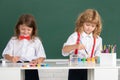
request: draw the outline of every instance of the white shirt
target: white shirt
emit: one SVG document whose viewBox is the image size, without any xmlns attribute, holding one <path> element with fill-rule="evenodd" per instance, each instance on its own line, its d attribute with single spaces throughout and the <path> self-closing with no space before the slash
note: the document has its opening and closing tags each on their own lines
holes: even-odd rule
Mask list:
<svg viewBox="0 0 120 80">
<path fill-rule="evenodd" d="M 20 56 L 20 61 L 30 61 L 37 58 L 42 57 L 46 58 L 45 52 L 42 44 L 39 38 L 35 37 L 35 39 L 33 40 L 25 40 L 27 39 L 20 40 L 15 37 L 12 37 L 8 43 L 6 47 L 3 52 L 2 56 L 4 57 L 5 54 L 8 54 L 12 56 Z"/>
<path fill-rule="evenodd" d="M 90 34 L 89 35 L 84 32 L 80 34 L 80 42 L 78 42 L 84 45 L 87 52 L 88 52 L 88 56 L 85 51 L 86 50 L 79 50 L 78 52 L 80 57 L 83 58 L 83 57 L 87 58 L 91 56 L 91 53 L 94 42 L 93 34 L 92 33 Z M 96 44 L 95 45 L 93 58 L 95 56 L 99 56 L 100 53 L 102 49 L 102 39 L 99 35 L 96 39 Z M 74 33 L 70 35 L 67 41 L 65 42 L 63 46 L 76 44 L 77 39 L 78 37 L 77 32 L 74 32 Z M 62 55 L 65 56 L 67 56 L 75 51 L 76 50 L 72 50 L 72 51 L 69 52 L 71 53 L 64 53 L 62 50 Z"/>
</svg>

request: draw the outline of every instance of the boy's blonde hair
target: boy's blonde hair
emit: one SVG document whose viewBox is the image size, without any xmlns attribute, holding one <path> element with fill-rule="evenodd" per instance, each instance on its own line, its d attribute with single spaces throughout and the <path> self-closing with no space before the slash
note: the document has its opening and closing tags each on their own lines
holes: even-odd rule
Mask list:
<svg viewBox="0 0 120 80">
<path fill-rule="evenodd" d="M 78 32 L 82 33 L 83 31 L 83 23 L 88 22 L 96 24 L 96 27 L 94 31 L 93 32 L 93 37 L 96 37 L 100 35 L 102 29 L 102 25 L 101 18 L 99 14 L 96 10 L 92 9 L 88 9 L 86 10 L 78 16 L 77 20 L 76 21 L 76 26 L 75 31 Z"/>
</svg>

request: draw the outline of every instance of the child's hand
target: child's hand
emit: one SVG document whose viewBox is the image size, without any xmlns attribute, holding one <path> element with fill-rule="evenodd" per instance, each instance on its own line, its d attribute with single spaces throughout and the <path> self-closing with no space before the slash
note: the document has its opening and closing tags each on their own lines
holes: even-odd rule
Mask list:
<svg viewBox="0 0 120 80">
<path fill-rule="evenodd" d="M 38 63 L 38 61 L 36 60 L 32 60 L 30 63 L 31 66 L 36 66 Z"/>
<path fill-rule="evenodd" d="M 86 48 L 85 47 L 83 44 L 82 44 L 76 44 L 77 49 L 81 50 Z"/>
<path fill-rule="evenodd" d="M 11 59 L 12 62 L 15 63 L 20 60 L 20 57 L 18 56 L 12 56 Z"/>
</svg>

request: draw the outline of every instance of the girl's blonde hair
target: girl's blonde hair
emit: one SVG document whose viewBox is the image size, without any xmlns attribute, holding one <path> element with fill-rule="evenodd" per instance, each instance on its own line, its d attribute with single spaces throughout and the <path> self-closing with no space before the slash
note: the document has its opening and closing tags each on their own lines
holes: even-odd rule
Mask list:
<svg viewBox="0 0 120 80">
<path fill-rule="evenodd" d="M 93 32 L 93 37 L 96 37 L 100 35 L 102 29 L 102 25 L 101 18 L 99 14 L 96 10 L 92 9 L 88 9 L 86 10 L 78 16 L 77 20 L 76 21 L 76 26 L 75 31 L 78 32 L 82 33 L 83 31 L 83 24 L 86 22 L 88 22 L 96 24 L 96 27 L 94 31 Z"/>
</svg>

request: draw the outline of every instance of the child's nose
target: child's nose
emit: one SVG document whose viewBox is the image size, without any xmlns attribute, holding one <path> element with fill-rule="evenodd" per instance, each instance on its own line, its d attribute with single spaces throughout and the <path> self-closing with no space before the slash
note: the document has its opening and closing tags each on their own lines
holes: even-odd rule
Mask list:
<svg viewBox="0 0 120 80">
<path fill-rule="evenodd" d="M 24 30 L 24 34 L 27 34 L 29 32 L 25 31 Z"/>
</svg>

